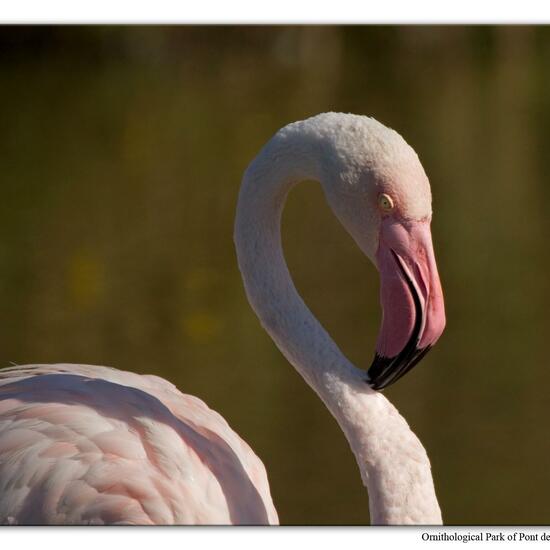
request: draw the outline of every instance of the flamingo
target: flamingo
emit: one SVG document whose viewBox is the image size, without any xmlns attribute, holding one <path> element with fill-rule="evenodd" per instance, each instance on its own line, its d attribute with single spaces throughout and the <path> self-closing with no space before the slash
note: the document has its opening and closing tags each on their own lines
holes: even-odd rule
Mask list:
<svg viewBox="0 0 550 550">
<path fill-rule="evenodd" d="M 402 416 L 380 391 L 411 369 L 437 341 L 445 325 L 443 298 L 430 235 L 431 194 L 428 180 L 415 152 L 399 134 L 371 118 L 349 114 L 325 113 L 281 128 L 246 169 L 239 196 L 234 235 L 239 266 L 249 302 L 279 349 L 322 400 L 341 427 L 354 454 L 368 495 L 372 524 L 436 524 L 442 521 L 427 453 Z M 96 366 L 60 364 L 16 366 L 0 370 L 0 523 L 28 524 L 273 524 L 279 522 L 262 462 L 221 416 L 195 397 L 183 394 L 165 379 Z M 318 180 L 335 215 L 379 271 L 383 318 L 373 362 L 366 373 L 348 360 L 301 299 L 291 279 L 282 253 L 280 224 L 285 198 L 292 187 L 305 178 Z"/>
</svg>

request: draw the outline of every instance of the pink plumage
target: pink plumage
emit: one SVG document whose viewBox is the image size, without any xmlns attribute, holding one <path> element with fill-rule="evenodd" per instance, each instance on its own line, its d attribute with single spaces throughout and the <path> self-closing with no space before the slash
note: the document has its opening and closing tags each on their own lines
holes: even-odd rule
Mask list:
<svg viewBox="0 0 550 550">
<path fill-rule="evenodd" d="M 395 382 L 419 362 L 440 337 L 445 324 L 444 303 L 431 240 L 431 193 L 428 179 L 414 150 L 396 133 L 370 118 L 347 114 L 327 113 L 283 127 L 266 145 L 245 172 L 239 196 L 234 236 L 238 260 L 248 300 L 264 327 L 284 355 L 321 398 L 342 429 L 354 453 L 364 485 L 368 487 L 371 518 L 377 524 L 439 524 L 442 520 L 426 450 L 391 403 L 376 391 Z M 196 398 L 181 394 L 173 385 L 157 377 L 82 365 L 35 365 L 0 370 L 0 523 L 69 524 L 265 524 L 278 522 L 263 464 L 221 417 Z M 292 281 L 282 251 L 280 224 L 284 201 L 291 188 L 302 179 L 319 179 L 331 208 L 359 246 L 380 271 L 384 317 L 375 358 L 367 373 L 351 364 L 301 299 Z"/>
<path fill-rule="evenodd" d="M 278 519 L 271 498 L 265 469 L 261 461 L 220 415 L 210 409 L 198 398 L 182 394 L 171 384 L 155 376 L 142 376 L 105 367 L 78 365 L 32 365 L 0 370 L 0 523 L 45 524 L 260 524 L 277 523 Z"/>
</svg>

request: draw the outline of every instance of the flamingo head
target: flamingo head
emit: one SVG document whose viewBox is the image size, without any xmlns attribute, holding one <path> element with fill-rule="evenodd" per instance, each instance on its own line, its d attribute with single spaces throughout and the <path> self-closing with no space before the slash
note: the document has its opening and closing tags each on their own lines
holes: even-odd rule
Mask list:
<svg viewBox="0 0 550 550">
<path fill-rule="evenodd" d="M 346 115 L 336 141 L 332 135 L 330 151 L 325 151 L 323 172 L 326 176 L 323 186 L 328 201 L 336 215 L 363 251 L 373 262 L 380 274 L 380 297 L 383 314 L 374 359 L 367 373 L 368 382 L 373 389 L 381 390 L 397 380 L 417 364 L 438 340 L 445 327 L 444 301 L 433 249 L 430 227 L 432 213 L 429 181 L 415 152 L 398 133 L 369 118 Z"/>
</svg>

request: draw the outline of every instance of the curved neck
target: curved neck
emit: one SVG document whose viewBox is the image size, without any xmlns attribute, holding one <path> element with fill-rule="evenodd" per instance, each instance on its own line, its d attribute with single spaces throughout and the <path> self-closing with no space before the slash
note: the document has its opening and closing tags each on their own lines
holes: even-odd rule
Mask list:
<svg viewBox="0 0 550 550">
<path fill-rule="evenodd" d="M 368 489 L 371 520 L 375 524 L 441 523 L 441 516 L 433 485 L 429 461 L 424 448 L 394 407 L 378 392 L 373 391 L 366 383 L 364 373 L 352 365 L 304 303 L 294 286 L 283 255 L 280 229 L 282 212 L 288 192 L 299 180 L 312 179 L 322 181 L 323 175 L 315 156 L 315 145 L 276 134 L 249 167 L 244 176 L 239 197 L 235 228 L 235 240 L 239 265 L 249 301 L 264 327 L 283 354 L 324 402 L 344 432 L 357 460 L 363 482 Z"/>
</svg>

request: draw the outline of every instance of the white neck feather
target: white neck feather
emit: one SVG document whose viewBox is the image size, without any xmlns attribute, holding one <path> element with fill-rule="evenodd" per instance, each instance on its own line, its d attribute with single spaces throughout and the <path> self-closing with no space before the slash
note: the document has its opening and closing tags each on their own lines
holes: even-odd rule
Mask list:
<svg viewBox="0 0 550 550">
<path fill-rule="evenodd" d="M 249 301 L 264 327 L 283 354 L 321 398 L 344 432 L 358 463 L 363 483 L 368 489 L 372 524 L 441 524 L 441 515 L 434 489 L 429 460 L 423 447 L 404 419 L 384 396 L 370 388 L 365 381 L 365 373 L 352 365 L 304 303 L 294 286 L 283 255 L 280 230 L 282 210 L 288 193 L 295 184 L 304 179 L 324 180 L 316 141 L 306 132 L 293 132 L 289 135 L 279 132 L 264 148 L 245 173 L 239 197 L 235 229 L 235 240 L 239 265 Z"/>
</svg>

